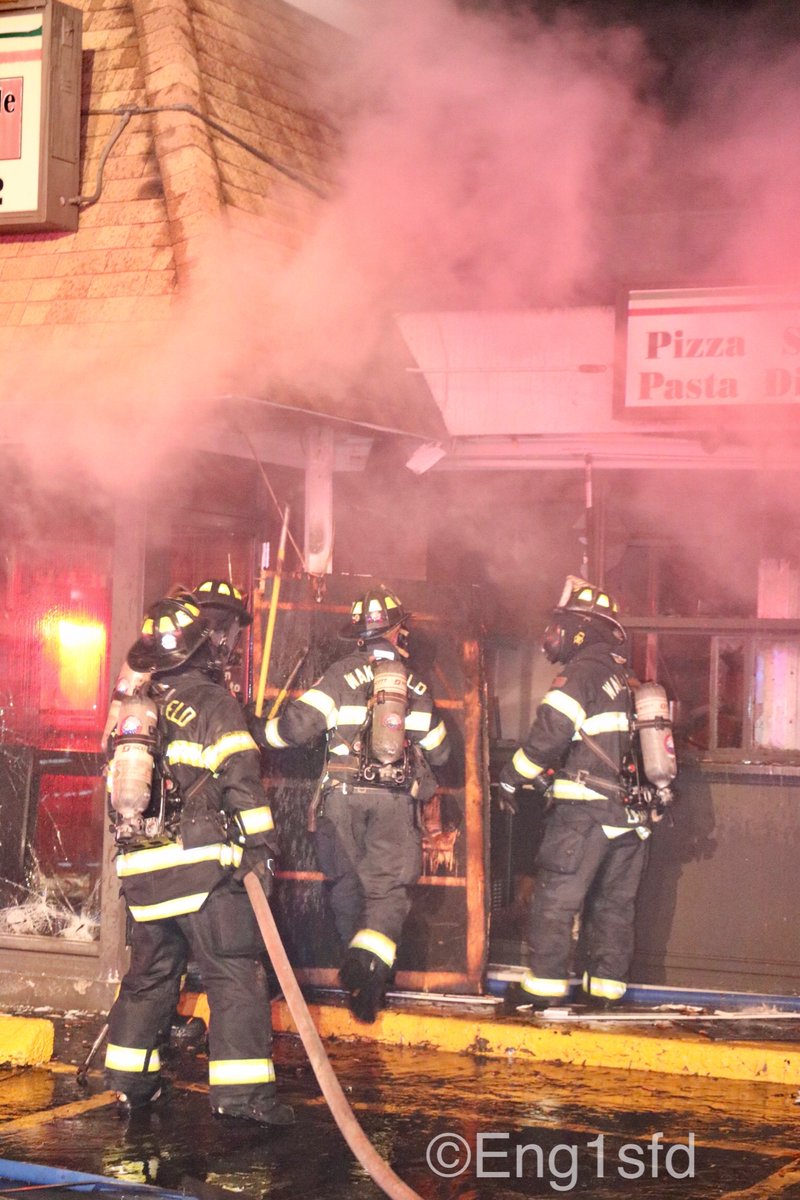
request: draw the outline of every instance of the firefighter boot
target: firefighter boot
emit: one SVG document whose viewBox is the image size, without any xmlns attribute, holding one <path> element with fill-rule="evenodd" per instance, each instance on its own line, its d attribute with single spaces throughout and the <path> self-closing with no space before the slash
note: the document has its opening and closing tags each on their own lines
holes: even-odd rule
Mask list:
<svg viewBox="0 0 800 1200">
<path fill-rule="evenodd" d="M 340 972 L 341 985 L 349 992 L 349 1007 L 356 1019 L 365 1023 L 373 1023 L 382 1005 L 386 989 L 392 970 L 381 958 L 369 951 L 359 948 L 349 948 L 346 954 Z"/>
<path fill-rule="evenodd" d="M 527 991 L 518 983 L 511 983 L 503 994 L 503 1010 L 508 1015 L 514 1015 L 520 1010 L 539 1012 L 552 1008 L 564 1003 L 566 999 L 534 995 Z"/>
<path fill-rule="evenodd" d="M 251 1121 L 265 1126 L 286 1127 L 293 1125 L 295 1120 L 294 1111 L 289 1105 L 279 1102 L 275 1096 L 266 1096 L 248 1102 L 234 1101 L 212 1108 L 213 1116 Z"/>
</svg>

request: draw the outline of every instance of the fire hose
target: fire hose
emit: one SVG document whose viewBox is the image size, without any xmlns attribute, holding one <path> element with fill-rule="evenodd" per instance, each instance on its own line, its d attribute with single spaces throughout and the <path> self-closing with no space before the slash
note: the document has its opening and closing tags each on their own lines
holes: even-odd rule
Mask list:
<svg viewBox="0 0 800 1200">
<path fill-rule="evenodd" d="M 394 1200 L 421 1200 L 418 1194 L 401 1180 L 375 1149 L 358 1122 L 332 1068 L 292 969 L 264 892 L 256 875 L 249 873 L 244 882 L 266 948 L 296 1027 L 323 1095 L 342 1135 L 355 1156 L 376 1184 Z"/>
</svg>

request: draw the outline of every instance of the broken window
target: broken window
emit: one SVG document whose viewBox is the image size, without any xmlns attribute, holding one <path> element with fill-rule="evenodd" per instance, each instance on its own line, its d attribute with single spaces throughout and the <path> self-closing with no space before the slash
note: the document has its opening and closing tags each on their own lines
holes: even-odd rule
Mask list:
<svg viewBox="0 0 800 1200">
<path fill-rule="evenodd" d="M 104 822 L 101 735 L 105 720 L 108 691 L 107 637 L 110 589 L 110 531 L 96 513 L 79 512 L 62 498 L 46 504 L 38 497 L 22 494 L 10 486 L 11 499 L 4 512 L 0 529 L 0 825 L 0 935 L 42 936 L 81 941 L 96 940 L 99 932 L 99 898 Z"/>
</svg>

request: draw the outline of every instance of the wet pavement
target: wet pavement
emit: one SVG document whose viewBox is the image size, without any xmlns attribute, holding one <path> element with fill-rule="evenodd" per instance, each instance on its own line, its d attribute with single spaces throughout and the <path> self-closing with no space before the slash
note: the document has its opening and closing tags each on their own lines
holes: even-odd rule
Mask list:
<svg viewBox="0 0 800 1200">
<path fill-rule="evenodd" d="M 800 1113 L 791 1088 L 739 1081 L 720 1081 L 566 1065 L 525 1063 L 368 1043 L 328 1045 L 331 1060 L 363 1129 L 400 1177 L 425 1200 L 496 1200 L 575 1193 L 604 1200 L 608 1197 L 777 1197 L 800 1200 Z M 175 1086 L 167 1106 L 128 1120 L 117 1116 L 99 1070 L 90 1071 L 87 1088 L 78 1086 L 75 1066 L 81 1062 L 103 1021 L 74 1017 L 57 1025 L 56 1059 L 47 1067 L 0 1071 L 0 1157 L 83 1171 L 190 1192 L 196 1180 L 249 1197 L 374 1200 L 382 1194 L 355 1159 L 333 1121 L 297 1038 L 278 1035 L 274 1052 L 282 1098 L 295 1105 L 297 1124 L 288 1131 L 266 1131 L 253 1124 L 212 1119 L 208 1106 L 203 1048 L 173 1049 L 166 1069 Z M 21 1197 L 23 1193 L 2 1188 L 2 1195 Z"/>
</svg>

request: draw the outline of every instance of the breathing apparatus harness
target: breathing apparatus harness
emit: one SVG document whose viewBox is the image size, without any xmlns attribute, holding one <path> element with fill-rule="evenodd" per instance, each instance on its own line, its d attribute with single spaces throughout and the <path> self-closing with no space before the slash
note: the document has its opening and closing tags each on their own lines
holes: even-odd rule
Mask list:
<svg viewBox="0 0 800 1200">
<path fill-rule="evenodd" d="M 407 787 L 412 777 L 411 755 L 405 728 L 408 699 L 408 670 L 399 658 L 378 657 L 371 660 L 373 679 L 367 702 L 366 718 L 353 743 L 353 752 L 358 756 L 357 781 L 370 786 Z"/>
<path fill-rule="evenodd" d="M 620 781 L 597 777 L 583 770 L 567 775 L 571 779 L 613 794 L 639 819 L 648 816 L 653 823 L 659 823 L 675 800 L 671 785 L 677 775 L 677 769 L 669 705 L 664 687 L 649 681 L 634 687 L 627 683 L 630 746 L 623 759 L 621 770 L 591 735 L 581 729 L 579 738 Z"/>
</svg>

